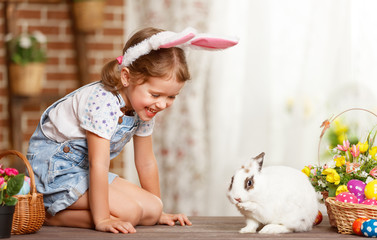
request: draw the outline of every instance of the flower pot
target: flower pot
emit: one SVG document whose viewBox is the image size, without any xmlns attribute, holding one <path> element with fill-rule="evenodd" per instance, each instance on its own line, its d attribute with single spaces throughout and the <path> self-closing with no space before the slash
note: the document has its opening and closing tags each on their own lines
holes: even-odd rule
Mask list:
<svg viewBox="0 0 377 240">
<path fill-rule="evenodd" d="M 104 19 L 104 14 L 105 0 L 84 0 L 82 1 L 78 1 L 73 3 L 73 14 L 75 19 L 76 29 L 83 32 L 92 32 L 102 28 Z"/>
<path fill-rule="evenodd" d="M 15 206 L 0 206 L 0 238 L 10 238 L 11 234 L 12 227 L 13 215 L 15 210 Z"/>
<path fill-rule="evenodd" d="M 10 67 L 10 82 L 11 90 L 15 95 L 24 96 L 35 96 L 40 94 L 42 90 L 42 81 L 44 72 L 45 64 L 43 63 L 30 63 L 25 65 L 11 64 Z"/>
</svg>

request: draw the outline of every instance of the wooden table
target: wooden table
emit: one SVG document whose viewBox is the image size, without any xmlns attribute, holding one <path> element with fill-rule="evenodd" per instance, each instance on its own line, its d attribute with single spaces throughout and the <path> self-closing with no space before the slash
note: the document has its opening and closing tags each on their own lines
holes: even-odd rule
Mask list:
<svg viewBox="0 0 377 240">
<path fill-rule="evenodd" d="M 137 233 L 133 234 L 116 234 L 100 232 L 89 229 L 70 228 L 62 227 L 52 227 L 44 226 L 37 233 L 25 235 L 12 235 L 10 240 L 23 239 L 33 239 L 40 240 L 47 239 L 51 240 L 56 239 L 130 239 L 151 239 L 156 240 L 179 239 L 229 239 L 359 239 L 363 238 L 355 235 L 350 235 L 338 234 L 336 228 L 331 227 L 326 216 L 320 225 L 314 227 L 312 231 L 303 233 L 295 233 L 271 235 L 255 234 L 241 234 L 237 232 L 244 226 L 244 221 L 243 217 L 189 217 L 194 225 L 185 227 L 177 226 L 172 227 L 160 225 L 152 226 L 140 226 L 136 227 Z"/>
</svg>

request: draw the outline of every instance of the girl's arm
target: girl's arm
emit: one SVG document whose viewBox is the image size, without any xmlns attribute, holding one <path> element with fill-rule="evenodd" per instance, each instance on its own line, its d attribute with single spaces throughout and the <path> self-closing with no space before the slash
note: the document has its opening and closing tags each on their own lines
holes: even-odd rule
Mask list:
<svg viewBox="0 0 377 240">
<path fill-rule="evenodd" d="M 109 231 L 115 233 L 121 232 L 126 233 L 131 232 L 135 232 L 135 229 L 129 224 L 124 223 L 118 219 L 110 218 L 109 199 L 109 192 L 108 175 L 110 159 L 110 141 L 106 139 L 102 138 L 95 134 L 87 131 L 88 154 L 89 158 L 89 203 L 90 209 L 96 229 L 100 231 Z"/>
<path fill-rule="evenodd" d="M 157 162 L 153 151 L 152 140 L 152 136 L 141 137 L 134 135 L 133 139 L 134 143 L 135 165 L 138 173 L 139 179 L 141 185 L 144 189 L 161 198 L 160 189 L 158 170 Z M 161 224 L 174 225 L 176 221 L 179 221 L 181 225 L 192 225 L 188 218 L 183 214 L 167 214 L 163 212 L 158 223 Z"/>
<path fill-rule="evenodd" d="M 140 183 L 142 188 L 150 192 L 160 198 L 161 198 L 160 194 L 160 190 L 158 169 L 157 162 L 153 151 L 152 142 L 152 136 L 141 137 L 134 135 L 133 139 L 134 143 L 135 164 L 138 174 Z"/>
</svg>

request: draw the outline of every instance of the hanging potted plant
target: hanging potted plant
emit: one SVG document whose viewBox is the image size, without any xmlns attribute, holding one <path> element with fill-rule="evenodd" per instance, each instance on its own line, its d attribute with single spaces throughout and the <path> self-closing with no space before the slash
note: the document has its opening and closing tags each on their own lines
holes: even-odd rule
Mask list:
<svg viewBox="0 0 377 240">
<path fill-rule="evenodd" d="M 13 214 L 15 210 L 15 206 L 18 200 L 18 199 L 13 196 L 19 193 L 19 192 L 23 186 L 24 182 L 24 174 L 19 174 L 17 169 L 11 168 L 4 168 L 0 164 L 0 224 L 0 238 L 9 238 L 11 234 L 13 218 Z"/>
<path fill-rule="evenodd" d="M 82 32 L 86 32 L 86 33 L 95 31 L 102 28 L 104 19 L 104 14 L 105 0 L 73 0 L 73 14 L 75 19 L 76 29 Z"/>
<path fill-rule="evenodd" d="M 8 34 L 5 39 L 8 49 L 10 60 L 9 75 L 11 91 L 16 95 L 27 96 L 34 96 L 40 94 L 42 89 L 42 82 L 46 59 L 46 38 L 40 31 L 35 31 L 33 34 L 23 33 L 17 36 L 13 36 L 12 34 Z"/>
</svg>

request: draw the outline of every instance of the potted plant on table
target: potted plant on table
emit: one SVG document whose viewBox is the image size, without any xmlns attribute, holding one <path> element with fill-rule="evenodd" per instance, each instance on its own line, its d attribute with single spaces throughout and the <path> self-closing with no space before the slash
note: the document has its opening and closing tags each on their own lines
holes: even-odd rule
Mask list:
<svg viewBox="0 0 377 240">
<path fill-rule="evenodd" d="M 20 174 L 16 169 L 12 168 L 4 168 L 0 164 L 0 224 L 0 238 L 9 238 L 11 234 L 12 227 L 13 215 L 15 208 L 18 199 L 12 196 L 18 194 L 24 183 L 24 174 Z"/>
<path fill-rule="evenodd" d="M 27 96 L 34 96 L 40 94 L 42 87 L 42 82 L 46 59 L 46 37 L 40 31 L 36 31 L 31 34 L 27 33 L 23 33 L 17 36 L 13 36 L 13 34 L 7 34 L 5 38 L 9 54 L 10 65 L 9 70 L 9 75 L 11 91 L 16 95 Z"/>
</svg>

